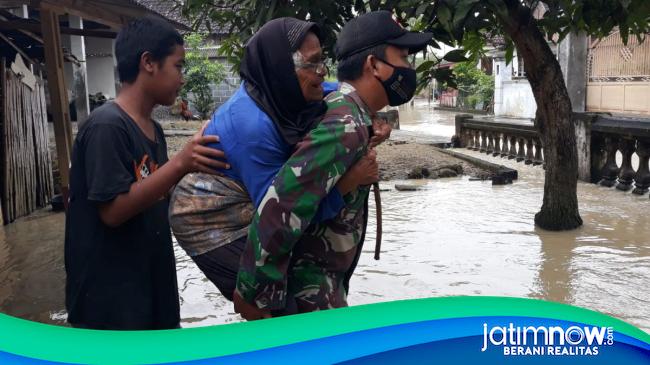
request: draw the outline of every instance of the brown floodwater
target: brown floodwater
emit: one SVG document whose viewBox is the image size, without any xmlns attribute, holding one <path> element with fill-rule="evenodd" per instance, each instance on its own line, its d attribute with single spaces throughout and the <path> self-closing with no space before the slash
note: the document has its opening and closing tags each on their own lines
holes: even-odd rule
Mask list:
<svg viewBox="0 0 650 365">
<path fill-rule="evenodd" d="M 489 181 L 471 181 L 466 177 L 434 180 L 381 182 L 382 187 L 390 190 L 382 193 L 384 231 L 381 260 L 374 261 L 375 213 L 371 212 L 366 246 L 352 281 L 349 302 L 353 305 L 403 299 L 457 295 L 493 295 L 537 298 L 576 305 L 612 315 L 650 332 L 650 292 L 646 289 L 650 281 L 650 218 L 647 213 L 650 202 L 647 195 L 641 197 L 581 182 L 578 189 L 583 228 L 567 232 L 549 232 L 534 227 L 533 218 L 541 205 L 544 175 L 542 169 L 503 159 L 487 157 L 484 153 L 481 157 L 519 169 L 520 179 L 511 185 L 493 187 Z M 41 322 L 61 324 L 65 323 L 63 253 L 63 214 L 41 212 L 0 229 L 0 312 Z M 182 250 L 176 246 L 178 276 L 183 326 L 188 327 L 227 323 L 240 320 L 228 303 Z M 453 134 L 453 113 L 424 110 L 420 108 L 420 119 L 402 118 L 402 128 L 416 130 L 424 124 L 430 124 L 434 135 Z M 395 183 L 421 184 L 420 191 L 395 191 Z M 421 119 L 433 113 L 438 121 Z M 462 150 L 478 157 L 478 152 Z"/>
<path fill-rule="evenodd" d="M 441 136 L 449 138 L 455 134 L 455 116 L 458 112 L 434 109 L 434 103 L 430 103 L 425 99 L 414 99 L 412 104 L 408 103 L 399 107 L 399 111 L 400 129 L 412 132 L 420 133 L 424 135 Z"/>
<path fill-rule="evenodd" d="M 354 305 L 403 299 L 457 295 L 492 295 L 537 298 L 580 306 L 615 316 L 650 332 L 650 292 L 646 289 L 650 279 L 650 219 L 647 214 L 648 196 L 639 197 L 591 184 L 579 183 L 580 211 L 585 224 L 579 229 L 568 232 L 550 232 L 535 228 L 533 219 L 541 204 L 543 189 L 543 169 L 496 159 L 519 169 L 520 179 L 510 186 L 494 186 L 488 181 L 470 181 L 468 177 L 421 181 L 422 190 L 405 192 L 392 189 L 395 183 L 414 183 L 401 181 L 384 182 L 381 187 L 391 189 L 382 193 L 384 231 L 381 260 L 373 260 L 375 229 L 374 211 L 371 211 L 366 247 L 351 283 L 350 304 Z M 178 263 L 183 315 L 187 326 L 223 323 L 239 321 L 231 307 L 180 250 Z"/>
<path fill-rule="evenodd" d="M 41 210 L 4 227 L 0 227 L 0 312 L 23 318 L 46 323 L 64 323 L 66 316 L 64 308 L 64 292 L 65 284 L 63 252 L 64 227 L 65 217 L 63 213 L 52 213 L 45 210 Z"/>
</svg>

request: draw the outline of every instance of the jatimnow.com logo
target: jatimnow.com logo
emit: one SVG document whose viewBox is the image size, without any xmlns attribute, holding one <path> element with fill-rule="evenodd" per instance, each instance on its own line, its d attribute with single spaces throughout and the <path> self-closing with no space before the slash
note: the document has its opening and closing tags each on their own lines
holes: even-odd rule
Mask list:
<svg viewBox="0 0 650 365">
<path fill-rule="evenodd" d="M 610 346 L 614 344 L 614 331 L 612 327 L 578 326 L 563 327 L 559 326 L 514 326 L 513 322 L 506 326 L 489 326 L 484 322 L 483 327 L 483 345 L 480 351 L 485 352 L 492 346 L 501 347 L 505 356 L 542 356 L 546 355 L 557 356 L 597 356 L 604 346 Z"/>
</svg>

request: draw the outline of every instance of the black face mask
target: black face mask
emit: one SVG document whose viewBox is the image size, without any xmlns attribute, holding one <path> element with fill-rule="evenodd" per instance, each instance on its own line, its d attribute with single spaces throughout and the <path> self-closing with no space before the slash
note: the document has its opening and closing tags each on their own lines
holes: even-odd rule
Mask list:
<svg viewBox="0 0 650 365">
<path fill-rule="evenodd" d="M 379 77 L 375 76 L 382 84 L 387 95 L 390 106 L 399 106 L 409 101 L 414 95 L 417 85 L 416 72 L 414 69 L 407 67 L 401 67 L 395 66 L 385 60 L 377 58 L 382 62 L 392 67 L 393 67 L 393 73 L 387 80 L 382 81 Z"/>
</svg>

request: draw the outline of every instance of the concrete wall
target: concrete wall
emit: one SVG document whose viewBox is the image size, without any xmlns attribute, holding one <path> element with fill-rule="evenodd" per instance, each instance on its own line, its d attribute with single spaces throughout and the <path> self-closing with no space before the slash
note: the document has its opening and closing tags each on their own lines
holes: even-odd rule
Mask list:
<svg viewBox="0 0 650 365">
<path fill-rule="evenodd" d="M 72 63 L 66 61 L 64 64 L 64 79 L 66 87 L 67 95 L 69 101 L 73 100 L 73 93 L 72 89 L 74 85 L 74 67 Z M 70 38 L 72 37 L 63 35 L 62 34 L 61 41 L 62 46 L 66 49 L 70 49 L 71 45 Z"/>
<path fill-rule="evenodd" d="M 536 103 L 530 86 L 527 80 L 512 77 L 513 64 L 506 65 L 505 59 L 501 57 L 494 57 L 494 64 L 495 86 L 494 111 L 495 116 L 519 118 L 534 118 L 536 110 Z"/>
<path fill-rule="evenodd" d="M 564 79 L 572 104 L 572 110 L 575 112 L 584 112 L 586 108 L 587 64 L 588 42 L 587 37 L 584 33 L 578 34 L 570 33 L 558 46 L 557 53 L 558 59 L 563 73 Z"/>
<path fill-rule="evenodd" d="M 238 73 L 230 71 L 232 66 L 232 65 L 223 58 L 212 59 L 213 61 L 221 63 L 224 67 L 227 73 L 226 79 L 219 84 L 212 86 L 212 94 L 215 100 L 216 106 L 217 108 L 227 101 L 234 93 L 240 85 L 240 79 Z"/>
<path fill-rule="evenodd" d="M 650 81 L 645 82 L 641 81 L 619 82 L 589 82 L 587 88 L 587 110 L 597 112 L 627 113 L 634 114 L 643 114 L 650 115 Z"/>
<path fill-rule="evenodd" d="M 494 114 L 497 116 L 503 115 L 505 113 L 503 103 L 503 84 L 504 80 L 509 80 L 512 70 L 510 65 L 506 65 L 505 61 L 502 55 L 499 57 L 493 57 L 493 66 L 495 81 L 494 106 Z"/>
<path fill-rule="evenodd" d="M 519 118 L 535 118 L 537 106 L 530 85 L 525 77 L 513 77 L 513 68 L 518 68 L 516 51 L 511 65 L 506 65 L 504 51 L 494 51 L 495 95 L 495 101 L 494 112 L 496 116 Z M 586 37 L 582 35 L 575 35 L 570 35 L 557 46 L 550 46 L 557 56 L 562 69 L 574 110 L 578 112 L 585 110 L 586 81 Z"/>
<path fill-rule="evenodd" d="M 86 43 L 88 86 L 88 90 L 89 94 L 94 94 L 101 91 L 107 98 L 114 98 L 116 95 L 116 62 L 113 55 L 113 39 L 86 37 Z"/>
<path fill-rule="evenodd" d="M 526 79 L 518 79 L 516 80 L 504 81 L 503 86 L 503 110 L 501 115 L 504 116 L 518 118 L 527 118 L 534 119 L 537 107 L 530 85 Z"/>
</svg>

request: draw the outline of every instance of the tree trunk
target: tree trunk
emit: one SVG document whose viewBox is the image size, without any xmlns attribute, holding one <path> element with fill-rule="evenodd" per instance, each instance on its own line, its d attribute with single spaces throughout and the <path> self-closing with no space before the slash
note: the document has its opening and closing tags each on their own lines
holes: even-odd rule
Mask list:
<svg viewBox="0 0 650 365">
<path fill-rule="evenodd" d="M 544 146 L 543 150 L 546 164 L 543 204 L 540 211 L 535 215 L 535 223 L 541 228 L 555 231 L 575 229 L 583 224 L 579 213 L 577 195 L 578 161 L 575 128 L 572 119 L 572 110 L 571 103 L 559 63 L 552 52 L 546 40 L 538 28 L 530 10 L 517 1 L 508 2 L 509 17 L 503 20 L 504 28 L 515 44 L 519 55 L 523 58 L 525 71 L 536 101 L 537 109 L 535 124 L 540 134 Z"/>
</svg>

